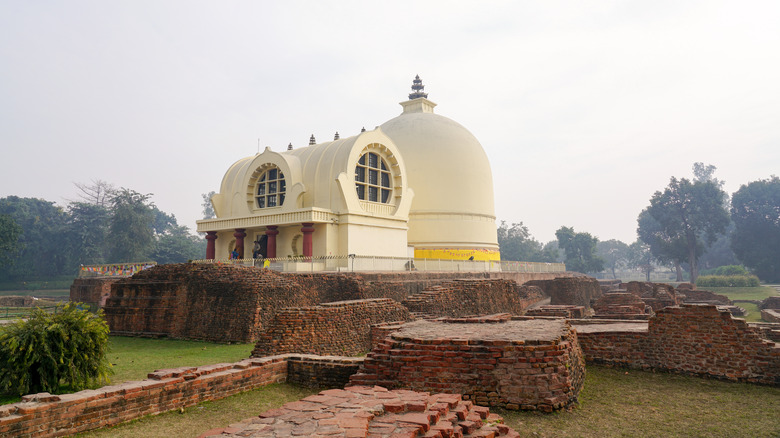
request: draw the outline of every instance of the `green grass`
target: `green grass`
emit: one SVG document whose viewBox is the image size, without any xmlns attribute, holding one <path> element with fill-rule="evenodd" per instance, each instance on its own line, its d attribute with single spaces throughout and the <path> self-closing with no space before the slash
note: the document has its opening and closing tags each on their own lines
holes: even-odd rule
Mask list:
<svg viewBox="0 0 780 438">
<path fill-rule="evenodd" d="M 572 410 L 547 415 L 533 412 L 495 411 L 505 417 L 505 422 L 524 436 L 547 437 L 757 437 L 780 437 L 780 389 L 748 384 L 726 382 L 671 374 L 617 369 L 588 365 L 584 388 L 580 394 L 580 404 Z"/>
<path fill-rule="evenodd" d="M 109 351 L 108 355 L 114 373 L 111 377 L 111 383 L 116 384 L 128 381 L 146 379 L 148 373 L 158 369 L 174 368 L 185 366 L 196 366 L 226 362 L 234 362 L 248 358 L 255 344 L 215 344 L 206 342 L 165 339 L 157 339 L 111 336 L 109 340 Z"/>
<path fill-rule="evenodd" d="M 727 296 L 732 300 L 762 300 L 771 296 L 780 295 L 778 291 L 772 287 L 768 286 L 761 286 L 757 287 L 702 287 L 701 289 L 710 291 Z"/>
</svg>

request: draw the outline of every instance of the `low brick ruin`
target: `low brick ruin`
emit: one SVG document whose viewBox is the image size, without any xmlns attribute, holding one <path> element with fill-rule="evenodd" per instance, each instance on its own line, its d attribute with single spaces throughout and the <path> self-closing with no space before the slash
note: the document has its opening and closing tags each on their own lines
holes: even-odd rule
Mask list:
<svg viewBox="0 0 780 438">
<path fill-rule="evenodd" d="M 110 277 L 108 278 L 75 278 L 70 288 L 70 301 L 84 303 L 97 308 L 103 308 L 111 292 L 112 285 L 121 279 L 117 277 Z"/>
<path fill-rule="evenodd" d="M 594 318 L 615 319 L 648 319 L 653 309 L 641 298 L 633 293 L 623 292 L 607 292 L 593 304 Z"/>
<path fill-rule="evenodd" d="M 593 324 L 582 321 L 574 322 L 585 359 L 590 362 L 624 366 L 634 368 L 662 370 L 729 380 L 780 386 L 780 345 L 762 337 L 761 331 L 748 325 L 743 319 L 733 318 L 729 312 L 713 305 L 683 304 L 679 306 L 663 308 L 651 317 L 646 325 L 624 321 L 612 323 Z"/>
<path fill-rule="evenodd" d="M 432 394 L 403 390 L 390 390 L 380 387 L 368 387 L 354 386 L 343 389 L 327 390 L 245 420 L 227 427 L 212 430 L 202 434 L 199 438 L 252 437 L 263 438 L 295 436 L 318 437 L 330 436 L 359 438 L 364 437 L 380 438 L 449 437 L 455 438 L 468 437 L 519 437 L 518 433 L 504 424 L 500 416 L 490 413 L 488 408 L 476 406 L 455 394 Z"/>
<path fill-rule="evenodd" d="M 260 336 L 251 357 L 260 357 L 286 353 L 300 353 L 326 355 L 356 356 L 368 352 L 371 348 L 371 338 L 370 329 L 371 325 L 388 322 L 410 321 L 411 317 L 410 313 L 404 306 L 389 298 L 372 299 L 334 302 L 315 306 L 283 309 L 277 312 Z"/>
<path fill-rule="evenodd" d="M 586 314 L 584 306 L 568 305 L 543 305 L 528 309 L 524 314 L 528 316 L 536 316 L 559 317 L 570 319 L 573 318 L 584 318 Z"/>
<path fill-rule="evenodd" d="M 503 312 L 517 315 L 521 314 L 531 305 L 545 299 L 543 291 L 537 286 L 519 286 L 515 281 L 496 279 L 481 279 L 479 280 L 456 280 L 429 287 L 418 293 L 406 297 L 401 303 L 411 311 L 421 317 L 429 318 L 444 316 L 456 317 L 474 315 L 483 315 Z"/>
<path fill-rule="evenodd" d="M 667 284 L 661 283 L 643 282 L 633 281 L 628 283 L 622 283 L 620 288 L 639 297 L 655 311 L 657 311 L 666 307 L 678 305 L 681 301 L 681 296 L 676 292 L 675 288 Z"/>
<path fill-rule="evenodd" d="M 580 277 L 560 277 L 548 280 L 532 280 L 525 283 L 526 286 L 537 286 L 541 288 L 546 296 L 550 296 L 550 305 L 575 305 L 584 307 L 589 310 L 593 303 L 598 298 L 602 295 L 602 290 L 598 280 L 590 277 L 578 276 Z"/>
<path fill-rule="evenodd" d="M 566 407 L 575 402 L 583 383 L 584 364 L 576 333 L 566 320 L 559 319 L 518 321 L 509 319 L 509 314 L 498 317 L 467 318 L 412 322 L 403 325 L 377 345 L 367 357 L 359 373 L 351 377 L 350 383 L 358 385 L 376 385 L 392 388 L 402 388 L 420 391 L 442 391 L 463 394 L 464 398 L 484 406 L 496 406 L 512 410 L 524 409 L 548 412 Z"/>
</svg>

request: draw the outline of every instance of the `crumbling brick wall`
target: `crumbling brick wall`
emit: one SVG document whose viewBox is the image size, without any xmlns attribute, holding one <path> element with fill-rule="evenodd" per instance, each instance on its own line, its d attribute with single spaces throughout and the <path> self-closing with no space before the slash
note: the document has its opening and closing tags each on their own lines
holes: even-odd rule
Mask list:
<svg viewBox="0 0 780 438">
<path fill-rule="evenodd" d="M 230 265 L 169 264 L 156 266 L 116 282 L 104 308 L 106 319 L 112 332 L 116 334 L 147 336 L 166 336 L 174 338 L 199 339 L 220 342 L 253 342 L 276 312 L 284 307 L 316 305 L 316 295 L 275 271 Z"/>
<path fill-rule="evenodd" d="M 430 287 L 419 293 L 406 298 L 402 302 L 411 312 L 429 317 L 446 316 L 453 317 L 475 315 L 485 315 L 503 312 L 520 315 L 531 305 L 544 299 L 544 295 L 541 289 L 535 286 L 518 286 L 516 282 L 510 280 L 492 279 L 481 279 L 479 280 L 457 280 Z"/>
<path fill-rule="evenodd" d="M 632 281 L 628 283 L 621 284 L 621 288 L 641 298 L 646 304 L 650 305 L 653 311 L 657 311 L 666 307 L 675 306 L 681 303 L 681 297 L 671 285 L 660 283 L 644 282 Z"/>
<path fill-rule="evenodd" d="M 602 290 L 598 280 L 590 277 L 578 276 L 576 277 L 558 277 L 551 280 L 534 280 L 526 282 L 525 285 L 530 286 L 537 286 L 541 288 L 546 295 L 550 297 L 550 305 L 577 305 L 590 309 L 594 301 L 602 295 Z"/>
<path fill-rule="evenodd" d="M 621 319 L 648 319 L 652 311 L 651 307 L 645 303 L 642 299 L 632 293 L 622 292 L 610 292 L 597 299 L 593 306 L 596 318 Z"/>
<path fill-rule="evenodd" d="M 112 285 L 121 279 L 119 278 L 76 278 L 70 288 L 70 301 L 77 302 L 81 302 L 97 308 L 104 307 L 106 300 L 110 295 Z"/>
<path fill-rule="evenodd" d="M 406 308 L 391 298 L 356 300 L 327 303 L 316 306 L 284 309 L 277 312 L 272 320 L 260 336 L 252 353 L 253 358 L 287 353 L 303 353 L 323 355 L 329 354 L 351 356 L 365 353 L 371 349 L 371 325 L 386 322 L 411 320 L 411 315 Z"/>
<path fill-rule="evenodd" d="M 684 304 L 679 306 L 664 308 L 649 320 L 647 331 L 625 330 L 611 330 L 607 324 L 604 330 L 581 330 L 578 334 L 586 360 L 601 363 L 609 363 L 641 368 L 666 370 L 695 375 L 709 376 L 724 379 L 780 386 L 780 345 L 762 338 L 758 330 L 749 326 L 743 319 L 734 319 L 728 311 L 720 309 L 713 305 Z"/>
</svg>

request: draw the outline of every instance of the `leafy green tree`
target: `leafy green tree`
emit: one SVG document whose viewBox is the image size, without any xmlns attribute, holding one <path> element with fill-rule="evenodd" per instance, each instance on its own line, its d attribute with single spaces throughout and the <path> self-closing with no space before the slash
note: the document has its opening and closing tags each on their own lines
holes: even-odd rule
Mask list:
<svg viewBox="0 0 780 438">
<path fill-rule="evenodd" d="M 588 233 L 576 233 L 573 228 L 563 226 L 555 232 L 559 245 L 565 252 L 565 262 L 567 270 L 584 273 L 589 273 L 600 272 L 604 270 L 604 260 L 596 254 L 596 246 L 599 240 Z"/>
<path fill-rule="evenodd" d="M 113 197 L 111 201 L 113 212 L 109 228 L 109 240 L 110 261 L 115 263 L 128 262 L 139 262 L 148 260 L 153 250 L 154 240 L 154 227 L 155 216 L 152 207 L 149 202 L 150 194 L 142 194 L 122 187 Z"/>
<path fill-rule="evenodd" d="M 21 198 L 14 195 L 0 199 L 0 214 L 9 215 L 22 230 L 18 240 L 21 250 L 17 252 L 11 263 L 6 264 L 0 268 L 0 278 L 14 280 L 33 277 L 48 278 L 69 273 L 69 253 L 65 225 L 67 221 L 67 215 L 63 209 L 52 202 L 34 198 Z"/>
<path fill-rule="evenodd" d="M 508 225 L 503 220 L 497 230 L 498 240 L 502 260 L 513 261 L 546 262 L 554 262 L 558 252 L 547 249 L 546 251 L 542 244 L 532 237 L 527 227 L 521 222 Z"/>
<path fill-rule="evenodd" d="M 152 259 L 161 264 L 170 263 L 183 263 L 189 260 L 198 259 L 202 258 L 206 250 L 206 244 L 205 239 L 190 234 L 189 229 L 185 226 L 180 226 L 176 225 L 157 238 Z"/>
<path fill-rule="evenodd" d="M 661 243 L 657 248 L 665 249 L 669 252 L 654 255 L 669 259 L 679 257 L 678 251 L 683 244 L 686 250 L 686 258 L 689 265 L 691 282 L 695 283 L 698 273 L 698 260 L 704 250 L 715 241 L 718 235 L 724 232 L 729 221 L 728 213 L 724 206 L 724 193 L 714 181 L 700 181 L 692 182 L 686 178 L 679 179 L 672 177 L 668 187 L 662 192 L 656 192 L 651 199 L 646 213 L 655 220 L 659 227 L 656 237 L 656 242 L 644 240 L 651 245 Z M 640 238 L 645 234 L 641 230 L 642 224 L 640 223 Z"/>
<path fill-rule="evenodd" d="M 686 259 L 687 249 L 685 241 L 668 235 L 665 228 L 651 215 L 648 208 L 642 211 L 638 217 L 638 224 L 637 233 L 641 241 L 646 244 L 654 259 L 663 265 L 670 265 L 675 267 L 676 273 L 676 281 L 680 282 L 684 280 L 681 267 L 682 261 Z"/>
<path fill-rule="evenodd" d="M 44 391 L 58 393 L 62 383 L 74 390 L 81 390 L 94 383 L 107 383 L 110 366 L 107 358 L 108 338 L 109 328 L 100 311 L 96 314 L 84 309 L 77 303 L 68 303 L 61 307 L 53 315 L 40 309 L 35 309 L 27 321 L 20 321 L 0 331 L 0 394 L 19 395 Z"/>
<path fill-rule="evenodd" d="M 628 265 L 630 268 L 637 269 L 645 275 L 647 283 L 650 281 L 650 275 L 655 269 L 655 261 L 649 245 L 638 239 L 638 240 L 629 245 L 628 256 Z"/>
<path fill-rule="evenodd" d="M 216 191 L 211 191 L 202 195 L 203 200 L 202 207 L 203 219 L 211 219 L 216 217 L 216 214 L 214 210 L 213 205 L 211 202 L 211 197 L 215 195 Z"/>
<path fill-rule="evenodd" d="M 611 271 L 613 279 L 617 279 L 616 272 L 617 270 L 626 268 L 628 266 L 629 258 L 629 246 L 623 242 L 615 239 L 613 239 L 606 241 L 599 241 L 596 246 L 596 254 L 604 260 L 606 268 Z"/>
<path fill-rule="evenodd" d="M 111 216 L 111 212 L 107 207 L 97 204 L 78 202 L 73 202 L 68 205 L 68 214 L 67 231 L 70 244 L 71 258 L 75 265 L 84 264 L 102 264 L 107 262 L 108 232 Z"/>
<path fill-rule="evenodd" d="M 761 279 L 768 282 L 780 282 L 780 178 L 773 176 L 771 178 L 751 182 L 746 185 L 742 185 L 738 191 L 733 194 L 731 214 L 735 229 L 732 239 L 732 248 L 737 257 Z"/>
<path fill-rule="evenodd" d="M 15 254 L 21 249 L 19 245 L 19 238 L 23 230 L 16 223 L 10 215 L 6 214 L 0 214 L 0 264 L 12 262 Z"/>
<path fill-rule="evenodd" d="M 734 223 L 730 221 L 724 233 L 718 236 L 714 243 L 705 250 L 699 260 L 700 271 L 706 269 L 712 269 L 720 266 L 735 265 L 740 263 L 736 256 L 731 248 L 732 237 L 735 229 Z"/>
</svg>

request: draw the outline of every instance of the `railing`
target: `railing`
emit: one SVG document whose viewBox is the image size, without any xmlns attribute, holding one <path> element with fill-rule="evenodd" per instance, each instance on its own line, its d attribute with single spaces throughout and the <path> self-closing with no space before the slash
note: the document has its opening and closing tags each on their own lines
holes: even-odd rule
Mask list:
<svg viewBox="0 0 780 438">
<path fill-rule="evenodd" d="M 192 263 L 216 264 L 233 264 L 247 266 L 263 267 L 283 272 L 341 272 L 364 271 L 389 271 L 393 272 L 408 271 L 457 272 L 523 272 L 528 273 L 565 272 L 565 265 L 561 263 L 541 263 L 537 262 L 491 261 L 435 259 L 371 256 L 325 256 L 323 257 L 296 257 L 265 259 L 240 259 L 228 260 L 224 259 L 196 260 Z"/>
<path fill-rule="evenodd" d="M 156 262 L 144 262 L 142 263 L 122 263 L 114 264 L 92 265 L 81 265 L 78 276 L 80 278 L 105 277 L 129 277 L 140 271 L 150 268 L 156 265 Z"/>
<path fill-rule="evenodd" d="M 46 306 L 44 307 L 0 307 L 0 320 L 12 320 L 21 319 L 29 317 L 30 313 L 36 308 L 40 308 L 48 313 L 56 313 L 57 309 L 57 306 Z"/>
</svg>

